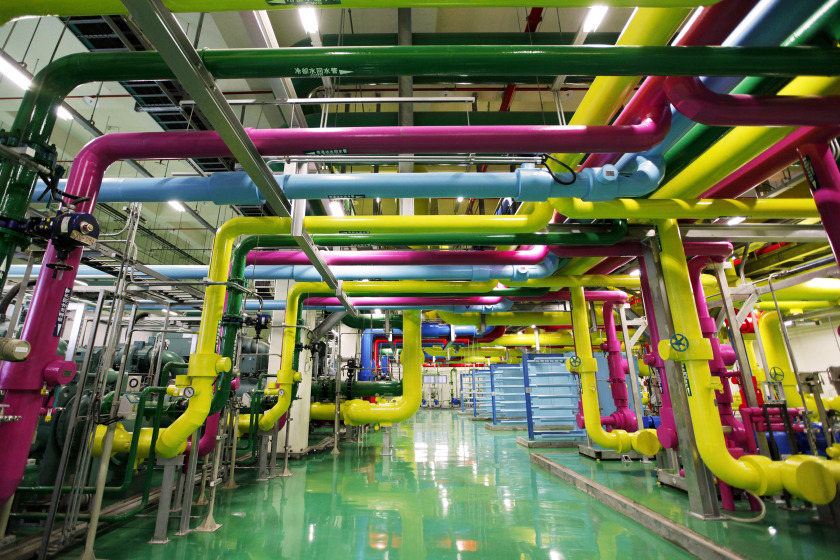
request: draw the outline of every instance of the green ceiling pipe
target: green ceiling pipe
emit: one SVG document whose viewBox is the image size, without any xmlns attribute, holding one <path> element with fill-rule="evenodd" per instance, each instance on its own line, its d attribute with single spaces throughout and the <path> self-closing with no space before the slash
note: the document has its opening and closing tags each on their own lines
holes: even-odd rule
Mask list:
<svg viewBox="0 0 840 560">
<path fill-rule="evenodd" d="M 292 0 L 162 0 L 163 5 L 173 12 L 214 12 L 288 9 L 310 4 L 321 8 L 388 8 L 411 7 L 422 8 L 445 7 L 530 7 L 532 3 L 521 0 L 308 0 L 304 1 Z M 104 14 L 115 15 L 127 15 L 127 10 L 120 0 L 4 0 L 0 5 L 0 26 L 13 19 L 29 16 L 80 16 Z M 586 7 L 596 4 L 615 7 L 688 7 L 715 5 L 719 0 L 546 0 L 539 4 L 544 7 Z"/>
<path fill-rule="evenodd" d="M 342 318 L 342 323 L 351 328 L 360 330 L 369 328 L 378 329 L 382 329 L 386 327 L 385 318 L 374 318 L 369 314 L 365 314 L 359 313 L 356 317 L 348 314 Z M 389 318 L 390 328 L 402 330 L 402 314 L 390 314 Z"/>
</svg>

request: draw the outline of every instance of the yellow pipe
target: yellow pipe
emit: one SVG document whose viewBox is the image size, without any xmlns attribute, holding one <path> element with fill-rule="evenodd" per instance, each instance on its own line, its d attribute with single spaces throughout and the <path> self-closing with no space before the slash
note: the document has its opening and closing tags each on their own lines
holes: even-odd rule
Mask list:
<svg viewBox="0 0 840 560">
<path fill-rule="evenodd" d="M 549 287 L 555 289 L 578 287 L 598 287 L 607 286 L 633 288 L 640 288 L 641 284 L 639 276 L 623 275 L 562 275 L 557 274 L 543 279 L 533 279 L 522 282 L 505 282 L 508 287 Z"/>
<path fill-rule="evenodd" d="M 650 196 L 654 199 L 681 198 L 691 198 L 699 196 L 738 169 L 796 130 L 791 127 L 768 128 L 760 127 L 738 127 L 730 132 L 670 181 Z M 780 96 L 786 95 L 801 96 L 807 95 L 824 96 L 837 94 L 840 90 L 840 78 L 799 77 L 793 80 L 779 92 Z"/>
<path fill-rule="evenodd" d="M 676 220 L 659 220 L 657 224 L 661 249 L 661 264 L 675 331 L 687 339 L 687 348 L 682 351 L 673 350 L 668 340 L 660 341 L 659 351 L 662 358 L 680 362 L 685 376 L 689 408 L 698 451 L 706 465 L 719 479 L 735 487 L 745 489 L 757 495 L 771 495 L 780 493 L 783 488 L 796 496 L 818 504 L 828 503 L 835 498 L 837 483 L 822 460 L 809 456 L 795 455 L 783 462 L 775 462 L 761 455 L 746 455 L 737 460 L 732 457 L 725 444 L 722 425 L 715 400 L 715 390 L 721 388 L 720 382 L 712 379 L 708 361 L 713 358 L 711 344 L 703 337 L 692 294 L 685 255 Z"/>
<path fill-rule="evenodd" d="M 607 125 L 631 95 L 640 78 L 633 76 L 600 76 L 595 78 L 568 125 Z M 618 46 L 643 46 L 666 45 L 691 11 L 683 8 L 637 8 L 616 42 Z M 569 165 L 577 166 L 583 154 L 553 154 L 554 157 Z M 554 171 L 563 171 L 562 167 L 551 161 L 548 166 Z"/>
<path fill-rule="evenodd" d="M 779 307 L 782 311 L 799 312 L 807 310 L 828 309 L 838 305 L 838 301 L 810 301 L 801 300 L 797 301 L 778 301 Z M 755 310 L 766 311 L 776 311 L 776 304 L 772 301 L 761 301 L 755 304 Z"/>
<path fill-rule="evenodd" d="M 554 208 L 563 215 L 575 219 L 605 219 L 614 218 L 637 219 L 710 219 L 739 216 L 768 219 L 779 218 L 803 218 L 819 216 L 814 199 L 700 199 L 692 200 L 670 199 L 632 199 L 620 198 L 609 201 L 589 202 L 576 198 L 553 199 Z"/>
<path fill-rule="evenodd" d="M 487 282 L 421 281 L 377 282 L 344 282 L 344 291 L 351 296 L 371 295 L 381 293 L 480 293 L 492 291 L 499 282 L 492 280 Z M 270 383 L 266 391 L 267 394 L 277 395 L 278 399 L 276 404 L 262 415 L 258 427 L 264 431 L 269 430 L 289 408 L 292 384 L 300 378 L 300 374 L 292 370 L 293 350 L 295 344 L 296 326 L 286 326 L 283 332 L 283 350 L 281 358 L 281 367 L 276 382 Z M 299 305 L 303 296 L 331 294 L 335 292 L 324 283 L 295 283 L 288 292 L 285 319 L 285 325 L 295 325 Z M 411 342 L 405 328 L 406 316 L 404 312 L 403 324 L 403 333 L 404 343 L 403 358 L 405 361 L 405 348 Z M 362 408 L 355 406 L 353 414 L 358 415 L 362 413 Z M 419 356 L 419 368 L 423 362 L 422 349 Z M 381 413 L 370 413 L 378 417 Z M 404 380 L 404 400 L 406 389 Z M 419 324 L 419 311 L 416 318 Z M 397 416 L 396 410 L 392 415 Z"/>
<path fill-rule="evenodd" d="M 445 350 L 441 347 L 426 348 L 425 352 L 434 357 L 443 357 L 448 355 L 453 358 L 462 357 L 501 357 L 514 354 L 504 348 L 488 347 L 478 347 L 472 346 L 462 348 L 458 350 Z"/>
<path fill-rule="evenodd" d="M 373 404 L 363 399 L 355 399 L 340 403 L 339 411 L 344 422 L 349 425 L 378 424 L 389 424 L 401 422 L 413 416 L 420 407 L 422 396 L 422 367 L 424 359 L 422 345 L 420 311 L 403 311 L 403 349 L 401 353 L 401 362 L 403 366 L 403 396 L 390 402 Z M 310 408 L 310 419 L 330 420 L 334 418 L 335 407 L 334 403 L 311 403 Z"/>
<path fill-rule="evenodd" d="M 803 403 L 802 398 L 798 390 L 796 379 L 791 367 L 787 350 L 781 331 L 780 320 L 777 312 L 764 312 L 758 320 L 758 329 L 768 366 L 772 373 L 776 367 L 782 371 L 782 382 L 786 399 L 789 407 L 801 407 Z M 762 370 L 758 377 L 760 381 L 772 381 L 772 375 Z"/>
<path fill-rule="evenodd" d="M 568 361 L 569 369 L 581 375 L 581 394 L 586 430 L 593 442 L 607 449 L 612 449 L 620 453 L 625 453 L 633 449 L 644 455 L 653 456 L 661 449 L 655 430 L 645 429 L 632 433 L 617 429 L 607 432 L 602 427 L 596 375 L 597 365 L 592 353 L 592 344 L 589 331 L 589 315 L 583 287 L 572 287 L 571 291 L 574 339 L 576 356 Z"/>
</svg>

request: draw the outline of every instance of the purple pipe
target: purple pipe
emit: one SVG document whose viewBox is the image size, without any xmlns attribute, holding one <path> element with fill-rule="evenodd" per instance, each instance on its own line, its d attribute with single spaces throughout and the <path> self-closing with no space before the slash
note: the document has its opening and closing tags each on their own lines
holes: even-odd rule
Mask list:
<svg viewBox="0 0 840 560">
<path fill-rule="evenodd" d="M 634 432 L 638 429 L 636 416 L 629 407 L 629 398 L 626 383 L 626 376 L 628 372 L 628 364 L 626 360 L 621 354 L 621 344 L 617 336 L 614 314 L 614 307 L 616 303 L 621 304 L 625 303 L 628 295 L 624 294 L 622 299 L 605 301 L 603 307 L 603 317 L 607 340 L 602 345 L 602 350 L 607 352 L 607 357 L 609 369 L 609 380 L 611 393 L 617 410 L 611 415 L 602 419 L 603 424 L 610 425 L 615 429 L 620 429 L 630 432 Z"/>
<path fill-rule="evenodd" d="M 840 251 L 840 188 L 840 170 L 827 144 L 822 143 L 818 144 L 808 144 L 799 149 L 800 158 L 816 204 L 822 220 L 822 224 L 828 236 L 833 253 L 836 259 Z"/>
<path fill-rule="evenodd" d="M 566 126 L 381 127 L 366 128 L 247 130 L 248 134 L 260 153 L 266 155 L 294 155 L 316 150 L 341 149 L 353 154 L 448 153 L 642 152 L 660 143 L 670 129 L 670 112 L 663 106 L 653 110 L 640 124 L 627 126 Z M 70 253 L 65 263 L 73 268 L 53 275 L 50 268 L 44 267 L 37 281 L 29 313 L 23 327 L 21 338 L 29 342 L 33 350 L 26 361 L 17 363 L 5 362 L 0 367 L 0 390 L 5 390 L 6 415 L 22 416 L 19 421 L 0 423 L 0 445 L 4 450 L 4 467 L 0 476 L 0 505 L 4 504 L 13 493 L 22 478 L 31 439 L 41 410 L 41 389 L 45 382 L 50 386 L 71 380 L 75 374 L 75 365 L 54 358 L 62 323 L 58 317 L 62 302 L 69 300 L 83 250 L 79 248 Z M 95 206 L 104 173 L 111 164 L 122 159 L 177 159 L 201 157 L 228 157 L 233 155 L 216 132 L 179 132 L 109 134 L 93 140 L 84 147 L 74 160 L 66 189 L 69 194 L 90 198 L 74 207 L 76 212 L 91 212 Z M 44 265 L 59 262 L 51 242 L 43 260 Z"/>
<path fill-rule="evenodd" d="M 542 263 L 548 253 L 547 246 L 533 246 L 529 248 L 516 251 L 381 251 L 377 250 L 361 251 L 326 251 L 322 253 L 327 264 L 331 266 L 344 265 L 410 265 L 414 266 L 437 265 L 507 265 L 530 265 Z M 252 251 L 247 256 L 246 265 L 307 265 L 311 264 L 307 256 L 301 251 Z"/>
<path fill-rule="evenodd" d="M 698 123 L 711 126 L 836 126 L 840 112 L 840 97 L 799 96 L 753 96 L 736 94 L 732 95 L 718 93 L 705 86 L 699 77 L 679 77 L 671 76 L 664 79 L 664 90 L 669 100 L 680 113 Z"/>
<path fill-rule="evenodd" d="M 703 194 L 703 198 L 734 198 L 740 196 L 765 180 L 788 167 L 797 160 L 797 149 L 801 146 L 812 143 L 817 144 L 827 142 L 840 135 L 840 127 L 804 127 L 791 134 L 747 164 L 743 166 Z"/>
<path fill-rule="evenodd" d="M 733 349 L 728 345 L 722 345 L 717 336 L 717 327 L 715 321 L 709 314 L 704 289 L 700 278 L 702 271 L 711 261 L 722 262 L 723 258 L 717 257 L 713 259 L 703 256 L 697 256 L 690 260 L 688 264 L 689 274 L 701 329 L 704 337 L 709 340 L 712 347 L 713 357 L 709 364 L 712 375 L 720 377 L 724 391 L 715 391 L 716 399 L 722 424 L 731 428 L 731 432 L 724 437 L 729 441 L 727 447 L 731 449 L 740 448 L 742 454 L 746 444 L 746 432 L 742 423 L 735 418 L 732 407 L 733 398 L 727 368 L 735 363 L 736 357 Z"/>
<path fill-rule="evenodd" d="M 495 296 L 479 296 L 475 297 L 452 298 L 440 297 L 353 297 L 349 298 L 353 306 L 414 306 L 433 305 L 437 306 L 460 305 L 493 305 L 501 302 L 503 297 Z M 330 297 L 311 297 L 304 300 L 304 305 L 313 306 L 331 306 L 342 305 L 338 298 Z"/>
</svg>

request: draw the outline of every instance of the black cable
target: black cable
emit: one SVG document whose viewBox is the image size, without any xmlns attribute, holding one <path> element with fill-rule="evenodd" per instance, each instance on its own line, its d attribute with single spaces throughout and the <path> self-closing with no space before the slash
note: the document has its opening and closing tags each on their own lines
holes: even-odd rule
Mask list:
<svg viewBox="0 0 840 560">
<path fill-rule="evenodd" d="M 554 181 L 562 185 L 570 185 L 576 183 L 576 174 L 575 170 L 565 163 L 552 156 L 549 154 L 542 154 L 542 161 L 540 165 L 543 165 L 552 177 Z M 560 180 L 550 168 L 548 164 L 548 160 L 551 160 L 563 167 L 572 175 L 571 181 L 567 182 Z"/>
</svg>

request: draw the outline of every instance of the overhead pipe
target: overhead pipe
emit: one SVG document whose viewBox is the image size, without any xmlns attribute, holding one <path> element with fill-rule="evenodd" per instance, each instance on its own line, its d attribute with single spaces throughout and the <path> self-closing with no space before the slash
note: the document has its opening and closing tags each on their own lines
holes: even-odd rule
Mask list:
<svg viewBox="0 0 840 560">
<path fill-rule="evenodd" d="M 570 288 L 572 303 L 575 357 L 567 361 L 567 369 L 580 375 L 581 387 L 581 398 L 586 429 L 589 436 L 597 445 L 623 453 L 634 450 L 644 455 L 654 456 L 661 448 L 654 429 L 643 429 L 630 433 L 621 429 L 614 429 L 607 433 L 602 426 L 596 380 L 597 364 L 593 356 L 589 328 L 589 315 L 583 288 L 578 286 Z"/>
<path fill-rule="evenodd" d="M 118 0 L 6 0 L 0 8 L 0 25 L 17 18 L 44 16 L 83 16 L 103 14 L 120 15 L 128 15 L 127 8 Z M 426 8 L 449 7 L 528 7 L 529 3 L 518 0 L 428 0 L 342 0 L 335 4 L 317 4 L 319 8 L 388 8 L 407 7 Z M 262 0 L 213 0 L 209 1 L 189 0 L 163 0 L 163 5 L 174 13 L 187 13 L 290 9 L 297 7 L 300 3 L 269 3 Z M 613 7 L 658 7 L 665 8 L 707 6 L 715 4 L 721 0 L 599 0 L 600 4 Z M 591 0 L 546 0 L 541 4 L 546 7 L 587 7 L 591 5 Z"/>
<path fill-rule="evenodd" d="M 710 126 L 836 126 L 840 121 L 837 116 L 840 111 L 840 97 L 790 96 L 761 96 L 720 94 L 710 89 L 697 77 L 667 77 L 664 82 L 664 90 L 669 100 L 680 113 L 695 122 Z"/>
<path fill-rule="evenodd" d="M 383 173 L 375 174 L 365 173 L 274 175 L 278 184 L 289 199 L 386 198 L 406 197 L 447 198 L 457 195 L 469 198 L 511 198 L 518 201 L 544 201 L 549 198 L 575 196 L 585 199 L 606 200 L 619 196 L 632 197 L 643 196 L 656 189 L 663 175 L 662 161 L 640 159 L 637 172 L 618 175 L 612 166 L 586 169 L 574 174 L 556 173 L 557 181 L 547 170 L 524 166 L 511 173 L 409 173 L 403 174 Z M 207 177 L 115 178 L 103 180 L 99 196 L 100 202 L 166 202 L 172 200 L 184 202 L 211 201 L 218 205 L 239 204 L 259 205 L 266 201 L 246 172 L 213 173 Z M 654 121 L 649 119 L 636 127 L 639 138 L 647 135 L 647 125 L 654 126 Z M 439 127 L 410 127 L 414 129 Z M 38 186 L 47 187 L 39 181 Z"/>
<path fill-rule="evenodd" d="M 818 7 L 822 0 L 804 0 L 793 5 L 783 0 L 763 0 L 746 17 L 730 21 L 738 25 L 721 43 L 727 47 L 774 47 L 797 31 L 797 27 Z M 659 155 L 665 154 L 671 162 L 669 151 L 696 125 L 690 119 L 675 113 L 673 118 L 677 125 L 673 126 L 665 140 L 648 153 Z M 708 77 L 703 80 L 715 90 L 730 92 L 738 83 L 739 78 L 729 77 Z M 625 154 L 615 165 L 620 169 L 624 169 L 636 154 Z M 664 94 L 664 84 L 660 77 L 658 89 Z"/>
<path fill-rule="evenodd" d="M 714 402 L 714 391 L 720 387 L 712 381 L 708 360 L 713 358 L 711 346 L 702 334 L 693 298 L 684 298 L 683 294 L 690 293 L 691 287 L 686 261 L 676 220 L 658 220 L 657 225 L 661 247 L 661 261 L 666 290 L 674 325 L 675 333 L 683 335 L 687 341 L 682 350 L 673 349 L 669 341 L 661 340 L 658 349 L 662 358 L 678 361 L 686 368 L 687 395 L 698 452 L 708 468 L 722 481 L 736 488 L 742 488 L 758 495 L 774 495 L 785 489 L 793 495 L 816 504 L 830 503 L 836 495 L 837 483 L 826 463 L 812 456 L 794 455 L 783 462 L 775 462 L 765 456 L 745 455 L 737 460 L 727 451 L 720 416 Z"/>
<path fill-rule="evenodd" d="M 601 202 L 588 202 L 573 198 L 553 200 L 553 205 L 557 211 L 571 218 L 586 219 L 613 218 L 619 215 L 623 218 L 649 220 L 659 218 L 690 219 L 713 219 L 740 216 L 759 219 L 786 218 L 802 218 L 819 217 L 819 212 L 813 199 L 660 199 L 617 199 Z"/>
<path fill-rule="evenodd" d="M 840 213 L 840 171 L 836 160 L 827 143 L 803 145 L 799 150 L 800 160 L 822 220 L 822 224 L 828 236 L 833 253 L 836 259 L 840 253 L 840 225 L 837 218 Z"/>
<path fill-rule="evenodd" d="M 681 36 L 674 40 L 673 46 L 719 46 L 737 24 L 742 21 L 759 0 L 738 0 L 719 3 L 703 10 L 690 26 L 687 26 Z M 625 124 L 636 122 L 642 111 L 664 99 L 662 88 L 664 77 L 654 76 L 646 78 L 615 119 L 613 124 Z M 582 167 L 600 167 L 606 164 L 615 162 L 621 154 L 592 154 L 583 162 Z"/>
</svg>

